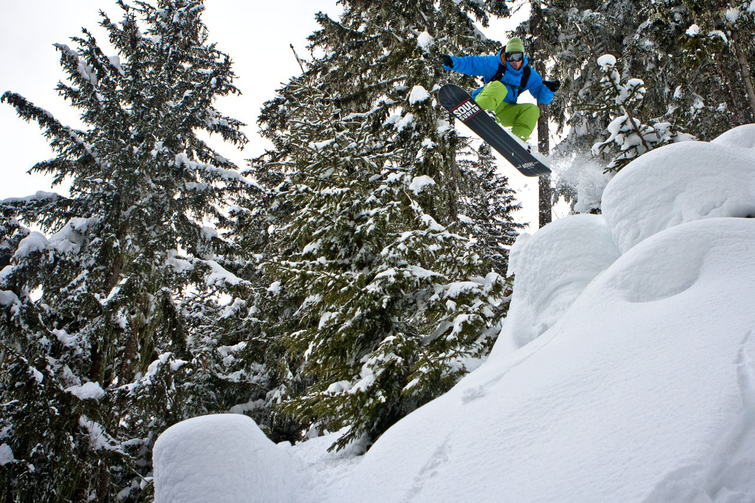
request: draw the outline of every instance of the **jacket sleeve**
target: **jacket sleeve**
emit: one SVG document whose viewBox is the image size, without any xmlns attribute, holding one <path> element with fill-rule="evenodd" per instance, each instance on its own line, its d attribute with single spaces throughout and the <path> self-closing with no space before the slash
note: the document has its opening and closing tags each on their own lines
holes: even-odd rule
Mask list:
<svg viewBox="0 0 755 503">
<path fill-rule="evenodd" d="M 453 68 L 449 68 L 444 65 L 444 69 L 451 70 L 467 75 L 483 77 L 486 81 L 494 77 L 498 67 L 497 56 L 476 56 L 458 57 L 452 56 Z"/>
<path fill-rule="evenodd" d="M 537 101 L 541 105 L 546 105 L 550 103 L 554 97 L 554 93 L 544 85 L 541 76 L 532 68 L 529 80 L 526 88 Z"/>
</svg>

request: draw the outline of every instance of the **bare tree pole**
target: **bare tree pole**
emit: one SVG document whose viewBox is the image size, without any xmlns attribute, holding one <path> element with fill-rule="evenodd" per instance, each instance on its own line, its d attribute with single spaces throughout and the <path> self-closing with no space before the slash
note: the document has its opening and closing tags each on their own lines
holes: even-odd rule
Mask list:
<svg viewBox="0 0 755 503">
<path fill-rule="evenodd" d="M 290 47 L 301 69 L 302 73 L 305 73 L 303 62 L 299 57 L 294 48 L 293 44 L 290 44 Z"/>
<path fill-rule="evenodd" d="M 534 53 L 538 58 L 535 64 L 535 70 L 544 77 L 546 68 L 542 58 L 544 47 L 544 43 L 542 35 L 542 26 L 543 18 L 540 0 L 532 0 L 532 32 L 534 39 Z M 553 191 L 551 185 L 551 175 L 541 175 L 538 180 L 539 196 L 539 229 L 552 222 Z M 538 122 L 538 151 L 544 155 L 548 155 L 549 151 L 549 114 L 546 106 L 540 105 L 540 116 Z"/>
</svg>

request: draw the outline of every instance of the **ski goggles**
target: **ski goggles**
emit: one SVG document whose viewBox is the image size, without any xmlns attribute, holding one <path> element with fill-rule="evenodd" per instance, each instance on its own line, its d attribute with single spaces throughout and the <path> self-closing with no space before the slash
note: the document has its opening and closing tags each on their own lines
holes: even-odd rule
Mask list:
<svg viewBox="0 0 755 503">
<path fill-rule="evenodd" d="M 524 57 L 524 53 L 522 52 L 513 52 L 509 53 L 506 53 L 505 56 L 506 60 L 512 62 L 517 62 L 522 61 Z"/>
</svg>

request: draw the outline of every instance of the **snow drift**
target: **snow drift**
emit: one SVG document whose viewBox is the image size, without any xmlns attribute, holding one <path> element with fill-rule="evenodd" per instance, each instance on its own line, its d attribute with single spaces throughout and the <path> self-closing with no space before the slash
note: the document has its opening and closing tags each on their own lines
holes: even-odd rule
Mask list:
<svg viewBox="0 0 755 503">
<path fill-rule="evenodd" d="M 260 481 L 245 501 L 425 502 L 434 501 L 599 502 L 718 502 L 755 501 L 755 218 L 755 198 L 755 125 L 738 127 L 711 143 L 691 142 L 659 148 L 627 166 L 606 188 L 602 216 L 573 216 L 554 223 L 515 245 L 512 268 L 516 273 L 514 301 L 503 332 L 489 360 L 449 392 L 395 424 L 362 458 L 324 453 L 322 438 L 292 448 L 308 468 L 280 456 L 282 448 L 257 434 L 244 466 L 236 455 L 191 454 L 242 478 L 258 467 L 291 476 L 287 484 L 279 476 Z M 155 461 L 159 502 L 180 501 L 163 495 L 189 482 L 173 476 L 191 461 L 161 458 L 156 448 Z M 185 441 L 181 423 L 159 438 L 163 448 Z M 222 427 L 222 420 L 209 417 L 203 426 L 210 431 Z M 234 501 L 218 488 L 213 499 Z M 182 501 L 201 501 L 184 492 Z"/>
<path fill-rule="evenodd" d="M 180 423 L 165 431 L 157 440 L 153 453 L 155 484 L 155 501 L 160 502 L 203 502 L 244 503 L 252 501 L 275 503 L 297 501 L 297 496 L 306 486 L 303 463 L 279 446 L 269 441 L 252 419 L 240 414 L 221 414 L 194 418 Z"/>
<path fill-rule="evenodd" d="M 619 257 L 620 253 L 603 218 L 596 215 L 579 215 L 554 222 L 532 236 L 522 235 L 511 250 L 508 274 L 521 279 L 517 283 L 505 326 L 492 353 L 492 357 L 509 353 L 530 342 L 550 328 L 568 309 L 588 284 Z"/>
</svg>

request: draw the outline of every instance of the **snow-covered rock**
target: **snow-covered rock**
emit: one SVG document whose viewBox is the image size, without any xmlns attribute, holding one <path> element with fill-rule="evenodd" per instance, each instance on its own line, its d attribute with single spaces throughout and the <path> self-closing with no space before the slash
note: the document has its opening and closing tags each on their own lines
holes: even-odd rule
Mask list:
<svg viewBox="0 0 755 503">
<path fill-rule="evenodd" d="M 176 424 L 159 436 L 154 448 L 153 455 L 156 503 L 203 503 L 216 501 L 226 503 L 257 503 L 290 502 L 298 500 L 297 494 L 308 492 L 304 464 L 290 453 L 290 446 L 273 444 L 250 417 L 236 414 L 218 414 L 198 417 Z"/>
</svg>

